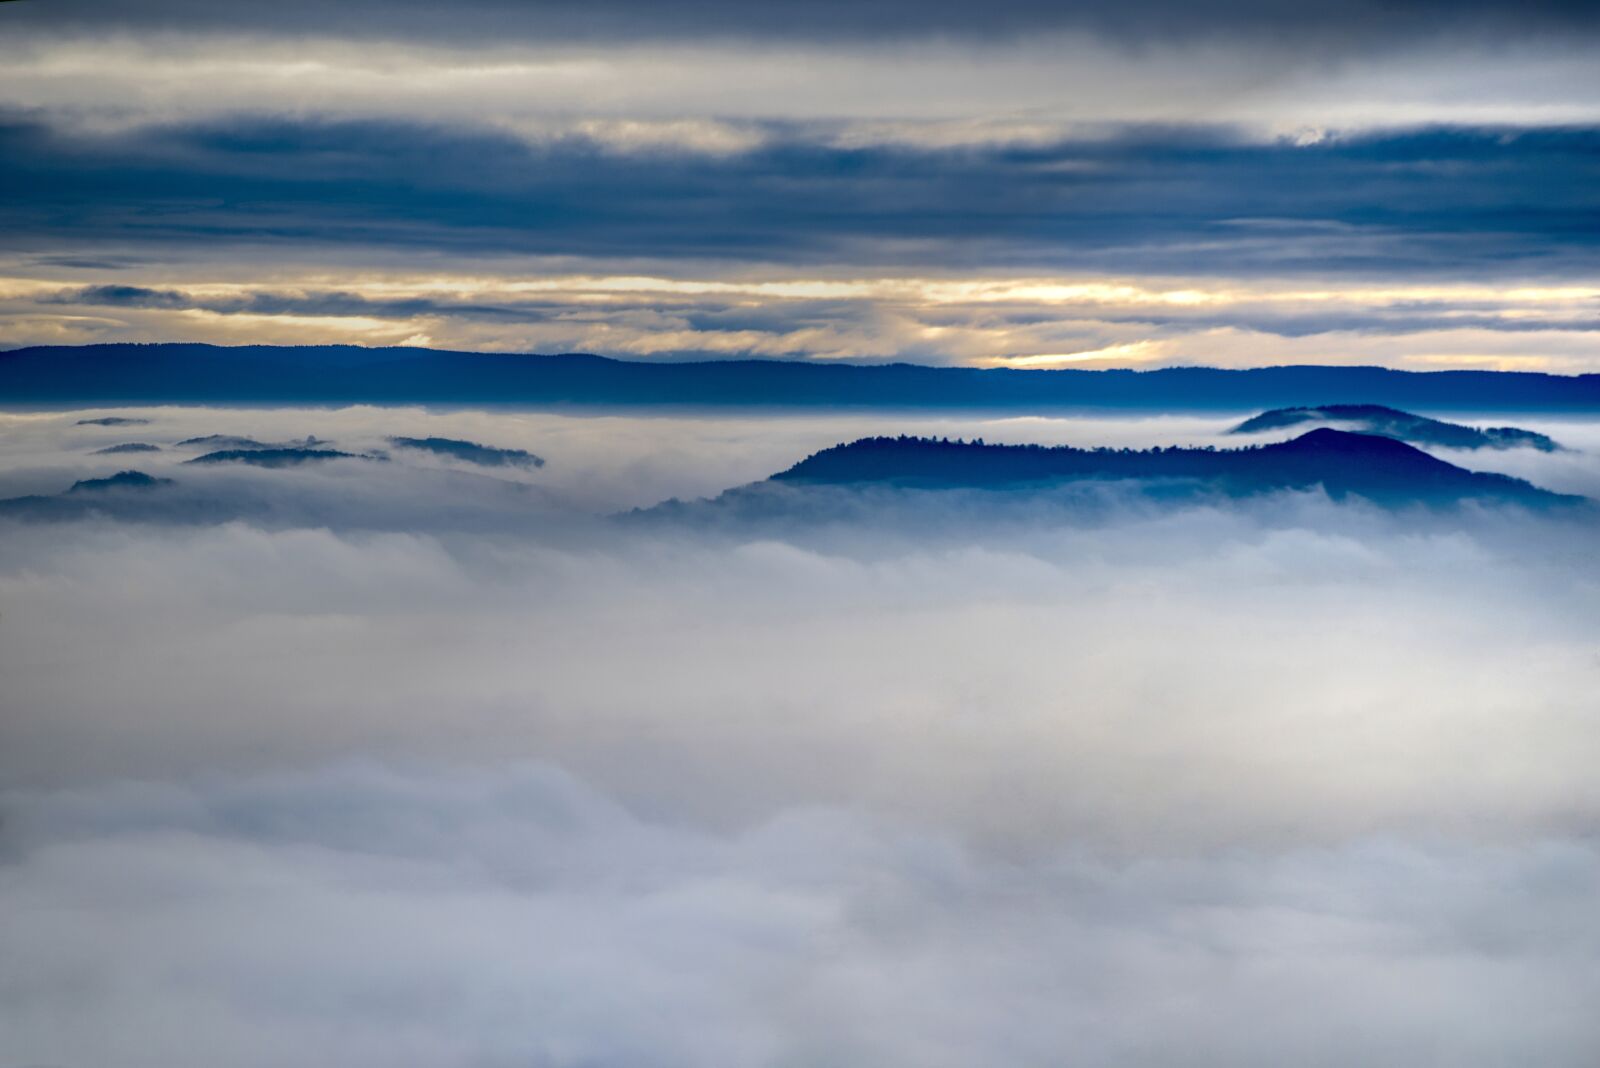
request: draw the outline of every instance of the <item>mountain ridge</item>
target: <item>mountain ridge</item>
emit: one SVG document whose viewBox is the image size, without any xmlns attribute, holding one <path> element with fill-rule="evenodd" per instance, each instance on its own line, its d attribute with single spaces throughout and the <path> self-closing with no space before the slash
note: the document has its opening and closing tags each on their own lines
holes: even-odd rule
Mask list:
<svg viewBox="0 0 1600 1068">
<path fill-rule="evenodd" d="M 1027 445 L 1003 445 L 913 437 L 866 438 L 825 449 L 772 476 L 769 481 L 802 485 L 857 485 L 877 483 L 908 487 L 1012 489 L 1077 481 L 1189 480 L 1209 483 L 1232 497 L 1321 486 L 1332 498 L 1361 497 L 1385 505 L 1458 503 L 1472 498 L 1540 507 L 1582 503 L 1587 499 L 1554 493 L 1510 476 L 1464 469 L 1390 437 L 1354 433 L 1323 427 L 1285 442 L 1221 450 L 1210 447 L 1158 447 L 1144 450 Z"/>
<path fill-rule="evenodd" d="M 1562 451 L 1562 446 L 1546 435 L 1516 427 L 1476 427 L 1447 422 L 1380 405 L 1369 404 L 1333 404 L 1272 409 L 1248 418 L 1229 430 L 1230 434 L 1245 435 L 1300 427 L 1308 423 L 1333 423 L 1355 432 L 1394 438 L 1412 443 L 1463 449 L 1506 449 L 1527 447 L 1546 452 Z"/>
<path fill-rule="evenodd" d="M 0 404 L 45 406 L 156 403 L 399 403 L 802 408 L 831 407 L 1025 410 L 1094 409 L 1236 410 L 1344 403 L 1501 411 L 1600 411 L 1600 374 L 1565 376 L 1536 372 L 1484 371 L 1407 371 L 1373 367 L 1298 365 L 1243 369 L 1188 367 L 1101 370 L 944 367 L 907 363 L 869 364 L 773 360 L 673 362 L 628 361 L 590 354 L 504 354 L 413 348 L 364 348 L 353 346 L 219 346 L 185 343 L 38 346 L 0 352 Z"/>
</svg>

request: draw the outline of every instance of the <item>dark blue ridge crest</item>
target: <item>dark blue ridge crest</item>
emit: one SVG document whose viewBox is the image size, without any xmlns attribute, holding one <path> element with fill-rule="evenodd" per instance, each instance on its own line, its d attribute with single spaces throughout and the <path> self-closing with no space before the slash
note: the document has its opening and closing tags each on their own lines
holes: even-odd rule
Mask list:
<svg viewBox="0 0 1600 1068">
<path fill-rule="evenodd" d="M 1528 447 L 1547 452 L 1559 451 L 1562 447 L 1548 436 L 1516 427 L 1471 427 L 1422 416 L 1377 404 L 1331 404 L 1273 409 L 1247 419 L 1230 430 L 1234 434 L 1249 434 L 1298 427 L 1321 422 L 1338 423 L 1342 429 L 1394 438 L 1413 443 L 1463 449 L 1500 449 Z"/>
<path fill-rule="evenodd" d="M 1584 499 L 1556 494 L 1510 476 L 1468 471 L 1392 438 L 1320 428 L 1283 443 L 1234 449 L 1168 447 L 1143 450 L 1000 444 L 908 437 L 866 438 L 819 452 L 771 478 L 782 483 L 835 485 L 873 483 L 928 487 L 1007 488 L 1090 479 L 1156 480 L 1185 479 L 1210 483 L 1226 494 L 1236 496 L 1321 486 L 1331 497 L 1359 496 L 1385 505 L 1455 503 L 1470 499 L 1496 500 L 1538 507 L 1580 502 Z"/>
<path fill-rule="evenodd" d="M 300 347 L 119 344 L 28 348 L 0 353 L 0 402 L 50 404 L 190 402 L 201 403 L 376 403 L 917 408 L 1031 410 L 1091 408 L 1231 411 L 1327 403 L 1358 403 L 1487 411 L 1600 411 L 1600 374 L 1570 376 L 1517 372 L 1463 371 L 1412 372 L 1370 367 L 1290 366 L 1252 369 L 1172 368 L 1145 371 L 983 369 L 906 364 L 858 365 L 756 360 L 679 363 L 629 362 L 582 354 L 524 355 L 341 346 Z"/>
<path fill-rule="evenodd" d="M 161 451 L 159 446 L 140 442 L 132 442 L 114 445 L 93 451 L 95 455 L 110 455 L 132 453 L 144 453 Z"/>
<path fill-rule="evenodd" d="M 357 454 L 336 450 L 305 448 L 262 448 L 226 449 L 204 454 L 187 461 L 188 464 L 209 464 L 238 463 L 260 467 L 275 468 L 340 459 L 382 459 L 382 457 Z"/>
<path fill-rule="evenodd" d="M 522 449 L 495 447 L 464 440 L 438 437 L 415 438 L 407 437 L 392 437 L 387 440 L 394 447 L 428 452 L 483 466 L 511 466 L 535 468 L 542 467 L 545 462 L 541 457 Z"/>
<path fill-rule="evenodd" d="M 310 436 L 297 441 L 275 442 L 263 442 L 248 437 L 220 434 L 212 434 L 180 440 L 176 445 L 188 447 L 204 447 L 213 451 L 224 450 L 310 449 L 329 444 L 327 441 Z"/>
<path fill-rule="evenodd" d="M 65 493 L 100 492 L 117 489 L 148 489 L 173 484 L 171 479 L 157 477 L 135 470 L 125 470 L 108 477 L 80 480 L 74 483 Z"/>
</svg>

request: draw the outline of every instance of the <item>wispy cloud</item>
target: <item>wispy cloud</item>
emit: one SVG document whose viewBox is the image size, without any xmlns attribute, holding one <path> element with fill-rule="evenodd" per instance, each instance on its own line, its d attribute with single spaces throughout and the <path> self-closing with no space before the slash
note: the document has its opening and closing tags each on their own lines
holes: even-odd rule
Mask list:
<svg viewBox="0 0 1600 1068">
<path fill-rule="evenodd" d="M 953 361 L 1276 362 L 1311 359 L 1580 367 L 1596 320 L 1595 130 L 1445 129 L 1335 136 L 1304 145 L 1212 128 L 1130 128 L 1084 140 L 984 147 L 837 146 L 822 131 L 768 124 L 751 143 L 715 153 L 659 146 L 617 152 L 579 137 L 536 145 L 497 129 L 396 123 L 257 118 L 94 132 L 17 119 L 1 134 L 13 253 L 4 336 L 12 344 L 69 339 L 321 340 L 641 355 L 749 355 Z M 62 266 L 62 248 L 117 249 L 130 266 Z M 431 272 L 395 268 L 397 256 Z"/>
</svg>

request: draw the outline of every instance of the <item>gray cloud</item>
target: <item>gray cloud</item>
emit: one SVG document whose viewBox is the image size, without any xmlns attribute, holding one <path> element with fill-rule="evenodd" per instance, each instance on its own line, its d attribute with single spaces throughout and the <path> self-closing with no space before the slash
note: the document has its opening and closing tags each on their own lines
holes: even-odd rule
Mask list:
<svg viewBox="0 0 1600 1068">
<path fill-rule="evenodd" d="M 335 290 L 289 294 L 270 291 L 253 292 L 221 298 L 196 296 L 179 290 L 127 285 L 96 285 L 64 290 L 41 299 L 40 304 L 74 305 L 168 310 L 195 309 L 230 315 L 376 316 L 387 317 L 446 316 L 474 321 L 515 322 L 542 321 L 559 304 L 549 301 L 520 301 L 513 305 L 494 305 L 437 298 L 372 299 L 359 294 Z"/>
<path fill-rule="evenodd" d="M 162 752 L 184 765 L 187 731 L 211 760 L 324 747 L 321 724 L 337 724 L 333 750 L 377 742 L 372 723 L 404 750 L 522 747 L 607 769 L 607 739 L 643 730 L 683 769 L 737 753 L 724 801 L 759 808 L 768 790 L 802 789 L 818 759 L 831 768 L 828 800 L 889 796 L 912 808 L 957 809 L 984 826 L 1094 826 L 1093 805 L 980 807 L 985 771 L 961 766 L 961 739 L 977 722 L 955 712 L 962 693 L 1021 717 L 1005 735 L 1022 783 L 1076 782 L 1093 797 L 1112 767 L 1152 767 L 1167 744 L 1209 755 L 1187 780 L 1148 784 L 1181 822 L 1190 792 L 1223 789 L 1225 817 L 1259 831 L 1278 815 L 1244 815 L 1280 774 L 1249 739 L 1273 720 L 1282 686 L 1305 687 L 1303 741 L 1276 757 L 1306 779 L 1272 808 L 1331 825 L 1361 824 L 1406 795 L 1340 781 L 1338 753 L 1401 774 L 1405 753 L 1440 725 L 1428 711 L 1372 754 L 1342 734 L 1338 709 L 1365 702 L 1360 678 L 1342 679 L 1347 659 L 1378 656 L 1368 619 L 1381 614 L 1406 638 L 1382 657 L 1389 691 L 1434 709 L 1534 700 L 1515 717 L 1516 747 L 1541 746 L 1592 679 L 1585 608 L 1594 576 L 1573 562 L 1589 533 L 1502 518 L 1432 528 L 1299 498 L 1262 511 L 1131 512 L 1083 526 L 1048 510 L 994 520 L 960 503 L 822 531 L 731 528 L 708 540 L 692 531 L 609 529 L 590 517 L 760 479 L 824 445 L 875 430 L 1106 444 L 1220 440 L 1235 416 L 1185 422 L 930 419 L 916 416 L 723 420 L 396 414 L 354 408 L 345 413 L 167 413 L 151 422 L 152 441 L 186 437 L 194 425 L 276 439 L 320 433 L 355 451 L 394 432 L 523 446 L 551 460 L 525 482 L 410 465 L 343 462 L 287 471 L 188 467 L 185 453 L 155 453 L 141 468 L 254 527 L 143 532 L 125 552 L 108 551 L 102 530 L 18 529 L 9 555 L 31 575 L 57 575 L 101 590 L 90 602 L 59 601 L 53 582 L 32 578 L 10 588 L 6 621 L 30 620 L 6 645 L 19 707 L 12 720 L 13 775 L 44 765 L 27 754 L 61 732 L 100 735 L 67 763 L 129 759 L 122 772 L 172 770 Z M 1451 823 L 1493 807 L 1540 812 L 1546 792 L 1574 791 L 1583 747 L 1570 747 L 1532 781 L 1474 785 L 1466 763 L 1445 762 L 1418 819 Z M 1554 489 L 1594 492 L 1592 438 L 1572 424 L 1552 431 L 1573 453 L 1470 460 L 1469 466 L 1503 464 Z M 9 464 L 13 492 L 54 492 L 127 465 L 70 448 Z M 107 657 L 93 673 L 23 669 L 70 636 Z M 1194 696 L 1125 691 L 1123 672 L 1152 656 Z M 845 656 L 838 675 L 807 683 L 807 712 L 781 713 L 797 667 Z M 1172 717 L 1160 742 L 1111 729 L 1118 715 L 1149 717 L 1159 708 Z M 1077 726 L 1052 722 L 1059 692 L 1103 694 Z M 732 658 L 708 693 L 699 689 L 696 647 Z M 184 680 L 182 702 L 138 681 L 154 662 Z M 873 720 L 825 713 L 864 705 L 907 717 L 878 739 Z M 1077 642 L 1082 657 L 1063 663 L 1022 654 L 1044 640 Z M 306 618 L 372 618 L 359 629 L 325 635 Z M 311 653 L 321 668 L 281 679 L 274 665 Z M 679 786 L 629 773 L 630 788 L 675 795 Z M 1521 621 L 1540 656 L 1505 638 L 1506 620 Z M 1202 643 L 1180 637 L 1204 618 L 1218 638 Z M 263 612 L 248 641 L 226 621 Z M 1472 745 L 1509 745 L 1510 720 Z M 1456 592 L 1462 567 L 1485 576 L 1468 595 Z M 108 700 L 127 708 L 126 719 L 96 723 Z M 1155 603 L 1127 591 L 1151 580 L 1164 591 Z M 884 746 L 903 751 L 905 762 L 881 768 Z M 1237 634 L 1285 635 L 1256 648 Z M 784 742 L 761 741 L 778 715 Z M 614 659 L 631 665 L 623 677 L 599 668 Z"/>
<path fill-rule="evenodd" d="M 948 150 L 833 146 L 803 129 L 776 128 L 764 146 L 724 157 L 672 153 L 613 156 L 582 140 L 533 145 L 494 130 L 375 122 L 243 119 L 95 135 L 16 120 L 0 131 L 3 218 L 17 247 L 260 244 L 307 248 L 343 242 L 432 253 L 529 254 L 642 259 L 902 267 L 937 256 L 947 270 L 967 267 L 1172 273 L 1295 274 L 1351 272 L 1459 277 L 1513 269 L 1521 276 L 1582 274 L 1596 259 L 1594 130 L 1435 129 L 1367 134 L 1309 145 L 1252 142 L 1224 129 L 1127 129 L 1107 138 L 1028 147 Z M 111 289 L 99 299 L 160 307 L 172 294 Z"/>
<path fill-rule="evenodd" d="M 950 37 L 994 41 L 1052 32 L 1088 32 L 1126 43 L 1239 37 L 1280 48 L 1343 47 L 1431 37 L 1470 37 L 1496 33 L 1516 36 L 1595 31 L 1600 14 L 1591 0 L 1548 0 L 1514 5 L 1495 0 L 1450 4 L 1432 0 L 1294 4 L 1265 0 L 1240 0 L 1198 8 L 1171 0 L 1143 0 L 1117 5 L 1015 0 L 979 5 L 958 1 L 874 0 L 870 3 L 818 0 L 802 5 L 774 5 L 735 0 L 703 0 L 666 9 L 640 0 L 534 0 L 471 0 L 446 7 L 420 0 L 348 4 L 333 8 L 303 0 L 269 5 L 205 3 L 201 0 L 161 0 L 133 11 L 109 0 L 71 0 L 49 4 L 25 4 L 4 12 L 11 23 L 31 32 L 117 28 L 147 34 L 219 32 L 277 35 L 358 35 L 367 39 L 479 42 L 574 40 L 879 40 Z"/>
<path fill-rule="evenodd" d="M 967 326 L 980 314 L 988 329 L 1056 325 L 1075 319 L 1081 327 L 1148 327 L 1180 333 L 1217 329 L 1239 329 L 1287 339 L 1351 333 L 1393 336 L 1450 330 L 1501 333 L 1569 332 L 1582 334 L 1600 331 L 1600 309 L 1591 317 L 1574 318 L 1571 314 L 1501 314 L 1493 304 L 1461 300 L 1400 302 L 1372 307 L 1343 307 L 1313 313 L 1259 306 L 1221 312 L 1178 305 L 1132 311 L 1090 303 L 1052 302 L 1051 307 L 906 309 L 910 313 L 947 328 Z M 98 285 L 65 289 L 41 299 L 38 304 L 171 310 L 194 309 L 225 315 L 279 315 L 429 319 L 488 324 L 575 323 L 588 319 L 615 321 L 660 312 L 663 302 L 659 294 L 614 295 L 601 316 L 567 299 L 509 297 L 496 304 L 438 296 L 377 299 L 342 291 L 248 292 L 223 297 L 201 296 L 177 290 L 124 285 Z M 884 300 L 787 300 L 754 306 L 746 293 L 724 297 L 689 294 L 673 298 L 671 318 L 693 331 L 715 333 L 754 331 L 766 334 L 852 325 L 867 327 L 881 317 Z"/>
<path fill-rule="evenodd" d="M 1364 838 L 1333 849 L 1162 856 L 1120 861 L 1069 851 L 1017 859 L 982 853 L 938 833 L 833 808 L 797 808 L 733 832 L 644 819 L 588 785 L 548 766 L 402 771 L 359 765 L 191 784 L 111 786 L 69 793 L 9 795 L 2 901 L 13 918 L 0 971 L 12 1055 L 67 1063 L 103 1060 L 114 1032 L 118 1063 L 143 1068 L 204 1052 L 217 1068 L 269 1065 L 309 1048 L 347 1065 L 733 1065 L 738 1064 L 965 1065 L 1001 1054 L 1010 1064 L 1226 1065 L 1400 1063 L 1441 1056 L 1464 1066 L 1522 1060 L 1578 1068 L 1600 1038 L 1591 1014 L 1600 937 L 1588 894 L 1600 866 L 1592 841 L 1556 838 L 1509 847 Z"/>
</svg>

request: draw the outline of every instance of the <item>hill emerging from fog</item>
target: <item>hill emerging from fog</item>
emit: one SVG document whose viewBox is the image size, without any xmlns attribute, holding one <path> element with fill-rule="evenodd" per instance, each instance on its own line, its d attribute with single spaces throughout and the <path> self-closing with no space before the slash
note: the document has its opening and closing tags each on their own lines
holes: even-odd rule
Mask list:
<svg viewBox="0 0 1600 1068">
<path fill-rule="evenodd" d="M 387 440 L 393 447 L 424 452 L 484 467 L 502 467 L 537 468 L 545 466 L 544 459 L 526 450 L 491 446 L 460 439 L 453 439 L 433 436 L 424 438 L 404 437 L 391 437 Z"/>
<path fill-rule="evenodd" d="M 260 448 L 227 449 L 210 452 L 186 461 L 189 464 L 241 464 L 254 467 L 281 468 L 340 459 L 381 459 L 374 456 L 363 456 L 339 450 L 308 448 L 294 448 L 258 447 Z"/>
<path fill-rule="evenodd" d="M 1339 429 L 1382 436 L 1419 444 L 1462 449 L 1504 449 L 1526 447 L 1548 452 L 1558 451 L 1561 447 L 1548 436 L 1516 427 L 1472 427 L 1434 419 L 1376 404 L 1334 404 L 1309 407 L 1280 408 L 1265 412 L 1246 420 L 1230 430 L 1231 434 L 1252 434 L 1319 424 L 1333 424 Z"/>
<path fill-rule="evenodd" d="M 26 348 L 0 353 L 0 404 L 59 405 L 173 403 L 253 404 L 313 403 L 920 408 L 1003 410 L 1090 409 L 1230 410 L 1290 407 L 1334 402 L 1492 411 L 1535 410 L 1600 411 L 1600 374 L 1573 376 L 1483 371 L 1406 372 L 1369 367 L 1298 366 L 1240 370 L 1173 368 L 1150 370 L 1031 370 L 750 360 L 681 363 L 624 361 L 583 354 L 545 355 L 469 353 L 412 348 L 304 347 L 117 344 Z"/>
<path fill-rule="evenodd" d="M 1161 482 L 1178 480 L 1203 483 L 1230 497 L 1321 487 L 1333 498 L 1360 497 L 1386 506 L 1449 505 L 1473 499 L 1541 508 L 1581 502 L 1583 498 L 1564 496 L 1505 475 L 1470 471 L 1436 458 L 1408 444 L 1386 437 L 1319 428 L 1287 442 L 1234 449 L 1168 447 L 1143 450 L 1007 445 L 908 437 L 868 438 L 826 449 L 771 477 L 772 482 L 803 486 L 887 484 L 901 487 L 1015 489 L 1088 480 Z"/>
</svg>

